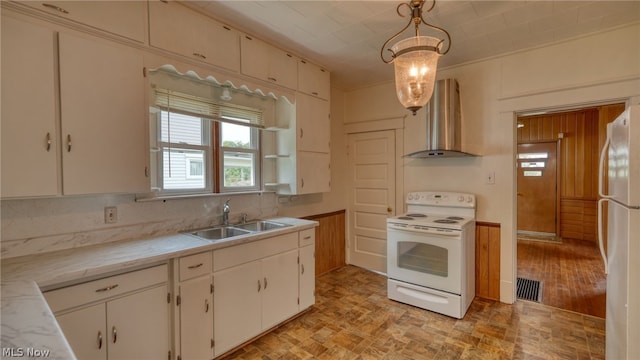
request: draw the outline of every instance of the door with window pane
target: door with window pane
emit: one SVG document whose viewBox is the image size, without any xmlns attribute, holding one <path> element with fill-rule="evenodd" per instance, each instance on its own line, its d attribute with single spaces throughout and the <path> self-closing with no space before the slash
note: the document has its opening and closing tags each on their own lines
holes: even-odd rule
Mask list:
<svg viewBox="0 0 640 360">
<path fill-rule="evenodd" d="M 556 234 L 557 204 L 557 176 L 556 161 L 557 145 L 555 141 L 551 143 L 518 144 L 518 175 L 517 182 L 518 208 L 517 217 L 518 231 L 525 231 L 539 233 Z"/>
</svg>

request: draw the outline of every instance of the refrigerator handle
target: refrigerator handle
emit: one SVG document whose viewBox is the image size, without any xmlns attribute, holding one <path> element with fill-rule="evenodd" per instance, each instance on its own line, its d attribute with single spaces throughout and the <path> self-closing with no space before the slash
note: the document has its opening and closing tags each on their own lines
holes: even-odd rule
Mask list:
<svg viewBox="0 0 640 360">
<path fill-rule="evenodd" d="M 597 215 L 597 221 L 598 239 L 599 247 L 602 259 L 603 259 L 604 265 L 605 274 L 608 274 L 608 262 L 607 255 L 604 248 L 603 233 L 603 204 L 611 199 L 606 198 L 602 198 L 598 200 Z"/>
<path fill-rule="evenodd" d="M 609 131 L 607 131 L 607 135 L 606 140 L 601 151 L 599 160 L 598 187 L 598 192 L 600 197 L 608 199 L 609 195 L 604 194 L 604 187 L 605 171 L 604 167 L 605 159 L 607 156 L 607 152 L 609 147 L 610 141 Z"/>
</svg>

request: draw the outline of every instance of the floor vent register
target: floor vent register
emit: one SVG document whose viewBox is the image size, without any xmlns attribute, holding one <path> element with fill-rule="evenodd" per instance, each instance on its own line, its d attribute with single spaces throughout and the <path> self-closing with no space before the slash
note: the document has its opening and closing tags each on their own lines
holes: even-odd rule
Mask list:
<svg viewBox="0 0 640 360">
<path fill-rule="evenodd" d="M 517 280 L 517 298 L 536 302 L 542 302 L 542 285 L 540 281 L 527 279 L 518 277 Z"/>
</svg>

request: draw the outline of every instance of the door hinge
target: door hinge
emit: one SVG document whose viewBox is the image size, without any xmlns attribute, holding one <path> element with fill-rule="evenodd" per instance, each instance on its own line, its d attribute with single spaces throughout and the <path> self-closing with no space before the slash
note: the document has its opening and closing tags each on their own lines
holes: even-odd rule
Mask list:
<svg viewBox="0 0 640 360">
<path fill-rule="evenodd" d="M 144 173 L 145 177 L 147 177 L 147 179 L 150 175 L 149 171 L 149 167 L 147 166 L 145 166 Z"/>
<path fill-rule="evenodd" d="M 213 294 L 214 292 L 214 285 L 212 282 L 210 285 L 210 293 Z"/>
<path fill-rule="evenodd" d="M 300 264 L 300 256 L 298 256 L 297 259 L 297 264 Z"/>
<path fill-rule="evenodd" d="M 298 296 L 297 301 L 298 306 L 300 304 L 300 300 Z"/>
<path fill-rule="evenodd" d="M 182 360 L 181 355 L 178 355 L 177 358 L 177 360 Z"/>
<path fill-rule="evenodd" d="M 167 294 L 167 303 L 171 303 L 171 294 L 169 291 Z"/>
<path fill-rule="evenodd" d="M 181 296 L 179 295 L 177 295 L 176 300 L 176 305 L 179 306 L 180 306 L 181 302 Z"/>
<path fill-rule="evenodd" d="M 214 348 L 215 347 L 215 343 L 214 339 L 212 339 L 210 340 L 211 348 Z"/>
<path fill-rule="evenodd" d="M 168 353 L 168 360 L 171 360 L 171 350 L 169 350 Z"/>
</svg>

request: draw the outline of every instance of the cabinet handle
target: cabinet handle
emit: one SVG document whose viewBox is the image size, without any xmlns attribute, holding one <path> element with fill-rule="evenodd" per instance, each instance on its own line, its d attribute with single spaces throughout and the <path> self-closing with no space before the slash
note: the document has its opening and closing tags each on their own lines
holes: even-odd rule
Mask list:
<svg viewBox="0 0 640 360">
<path fill-rule="evenodd" d="M 311 235 L 307 235 L 309 236 L 305 236 L 304 239 L 305 240 L 307 240 L 311 238 Z"/>
<path fill-rule="evenodd" d="M 51 147 L 52 142 L 50 133 L 48 132 L 46 135 L 46 151 L 49 152 Z"/>
<path fill-rule="evenodd" d="M 200 264 L 188 266 L 188 269 L 196 269 L 202 266 L 204 264 L 202 263 L 198 263 Z"/>
<path fill-rule="evenodd" d="M 312 95 L 318 96 L 318 92 L 312 92 Z"/>
<path fill-rule="evenodd" d="M 101 331 L 99 331 L 98 334 L 98 347 L 99 351 L 101 349 L 103 344 L 103 340 Z"/>
<path fill-rule="evenodd" d="M 205 313 L 208 313 L 209 309 L 209 304 L 208 299 L 205 299 Z"/>
<path fill-rule="evenodd" d="M 274 82 L 277 82 L 277 79 L 273 77 L 268 77 L 268 80 L 270 80 Z"/>
<path fill-rule="evenodd" d="M 304 134 L 303 131 L 302 127 L 300 130 L 300 138 L 302 138 Z"/>
<path fill-rule="evenodd" d="M 259 279 L 258 281 L 258 292 L 262 291 L 261 290 L 261 283 Z"/>
<path fill-rule="evenodd" d="M 112 327 L 112 331 L 113 343 L 115 344 L 117 340 L 117 330 L 115 326 Z"/>
<path fill-rule="evenodd" d="M 268 289 L 267 288 L 267 279 L 265 276 L 264 281 L 264 290 Z"/>
<path fill-rule="evenodd" d="M 194 51 L 193 55 L 202 59 L 206 59 L 207 57 L 204 55 L 199 53 L 195 53 Z"/>
<path fill-rule="evenodd" d="M 301 178 L 301 186 L 303 189 L 304 185 L 304 180 L 305 179 Z"/>
<path fill-rule="evenodd" d="M 304 274 L 305 270 L 304 269 L 304 264 L 301 264 L 301 274 Z"/>
<path fill-rule="evenodd" d="M 44 3 L 43 2 L 43 6 L 51 9 L 65 14 L 69 14 L 69 12 L 63 8 L 57 6 L 52 4 Z"/>
<path fill-rule="evenodd" d="M 95 290 L 95 292 L 99 293 L 109 291 L 118 287 L 119 285 L 117 284 L 113 284 L 115 285 L 106 286 L 106 287 Z"/>
<path fill-rule="evenodd" d="M 68 134 L 67 139 L 67 148 L 68 152 L 70 152 L 72 148 L 72 143 L 71 136 L 72 135 Z"/>
</svg>

